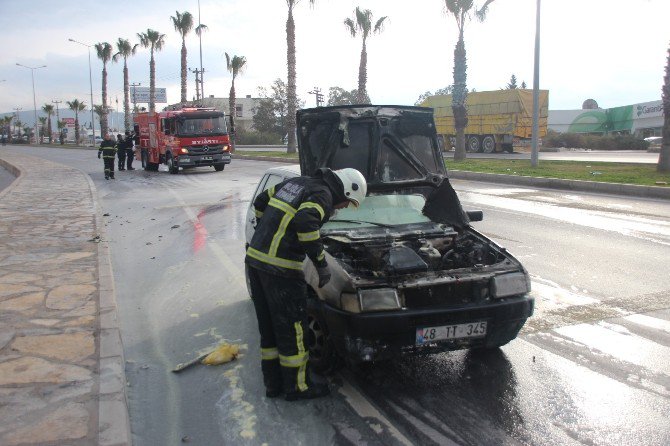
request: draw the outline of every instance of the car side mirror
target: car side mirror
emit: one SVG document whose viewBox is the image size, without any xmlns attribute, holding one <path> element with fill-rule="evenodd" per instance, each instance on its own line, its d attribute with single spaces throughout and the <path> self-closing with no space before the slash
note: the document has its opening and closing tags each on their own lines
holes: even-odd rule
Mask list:
<svg viewBox="0 0 670 446">
<path fill-rule="evenodd" d="M 466 211 L 466 213 L 468 217 L 471 222 L 475 222 L 482 221 L 483 219 L 483 211 L 481 210 L 475 210 L 471 211 Z"/>
</svg>

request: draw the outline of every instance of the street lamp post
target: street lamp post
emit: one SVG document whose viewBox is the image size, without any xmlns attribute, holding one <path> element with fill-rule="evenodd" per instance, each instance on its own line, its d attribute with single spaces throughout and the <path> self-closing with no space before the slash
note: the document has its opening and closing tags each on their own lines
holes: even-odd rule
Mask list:
<svg viewBox="0 0 670 446">
<path fill-rule="evenodd" d="M 87 47 L 88 49 L 89 76 L 90 88 L 90 97 L 91 105 L 90 103 L 91 113 L 91 122 L 93 140 L 93 144 L 95 147 L 95 123 L 94 118 L 93 97 L 92 80 L 91 63 L 91 59 L 90 50 L 92 45 L 89 45 L 75 40 L 71 38 L 67 39 L 71 42 L 79 44 Z"/>
<path fill-rule="evenodd" d="M 38 126 L 36 99 L 35 91 L 34 72 L 35 70 L 46 67 L 46 65 L 35 67 L 31 67 L 17 63 L 15 65 L 22 67 L 27 68 L 31 70 L 32 84 L 33 93 L 34 109 L 34 118 L 35 122 L 34 125 L 36 142 L 41 145 L 41 141 L 39 137 Z"/>
</svg>

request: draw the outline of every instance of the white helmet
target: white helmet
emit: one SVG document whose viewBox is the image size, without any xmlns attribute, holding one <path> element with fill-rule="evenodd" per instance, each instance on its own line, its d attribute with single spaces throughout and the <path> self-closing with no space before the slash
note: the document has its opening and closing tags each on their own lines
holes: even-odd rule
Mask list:
<svg viewBox="0 0 670 446">
<path fill-rule="evenodd" d="M 344 187 L 344 193 L 347 199 L 357 208 L 365 199 L 367 191 L 367 183 L 362 173 L 356 169 L 350 168 L 343 168 L 345 169 L 335 170 L 333 172 L 341 181 Z"/>
</svg>

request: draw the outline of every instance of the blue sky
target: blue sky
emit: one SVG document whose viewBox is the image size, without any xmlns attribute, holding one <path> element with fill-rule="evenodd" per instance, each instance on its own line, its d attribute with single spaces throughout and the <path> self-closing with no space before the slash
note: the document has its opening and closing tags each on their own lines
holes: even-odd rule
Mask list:
<svg viewBox="0 0 670 446">
<path fill-rule="evenodd" d="M 17 62 L 28 66 L 48 65 L 36 72 L 36 91 L 38 107 L 55 99 L 90 101 L 87 48 L 67 41 L 71 38 L 91 44 L 102 41 L 115 42 L 119 36 L 137 41 L 136 33 L 151 28 L 166 34 L 166 48 L 156 55 L 157 86 L 167 88 L 169 102 L 179 101 L 179 62 L 181 42 L 169 19 L 175 12 L 188 10 L 197 17 L 197 0 L 134 0 L 71 2 L 0 0 L 0 25 L 4 37 L 0 57 L 0 97 L 0 114 L 15 108 L 32 109 L 32 88 L 29 70 L 16 66 Z M 331 85 L 351 89 L 356 87 L 361 40 L 351 38 L 342 22 L 358 6 L 371 9 L 376 18 L 385 15 L 389 17 L 383 34 L 372 36 L 368 43 L 368 90 L 374 103 L 413 104 L 421 93 L 451 84 L 456 31 L 453 19 L 445 15 L 443 0 L 417 0 L 410 2 L 375 0 L 317 0 L 312 8 L 307 0 L 300 0 L 295 9 L 298 76 L 298 94 L 312 107 L 315 98 L 307 92 L 318 86 L 326 92 Z M 542 46 L 540 87 L 550 91 L 550 109 L 577 109 L 587 97 L 595 99 L 602 108 L 660 99 L 660 91 L 670 38 L 670 3 L 666 0 L 542 0 Z M 285 0 L 201 0 L 202 20 L 211 30 L 203 36 L 203 64 L 206 68 L 205 93 L 227 98 L 231 79 L 226 69 L 224 52 L 245 56 L 249 65 L 236 81 L 237 96 L 257 95 L 257 86 L 269 86 L 275 78 L 286 78 Z M 479 91 L 503 88 L 512 74 L 532 87 L 536 0 L 497 0 L 491 5 L 486 23 L 469 22 L 465 35 L 468 58 L 468 86 Z M 122 64 L 109 64 L 109 104 L 122 110 Z M 129 62 L 130 80 L 148 86 L 148 50 L 141 49 Z M 101 63 L 92 51 L 94 102 L 100 103 Z M 193 32 L 187 39 L 190 67 L 198 66 L 198 39 Z M 189 98 L 195 94 L 193 75 L 189 74 Z"/>
</svg>

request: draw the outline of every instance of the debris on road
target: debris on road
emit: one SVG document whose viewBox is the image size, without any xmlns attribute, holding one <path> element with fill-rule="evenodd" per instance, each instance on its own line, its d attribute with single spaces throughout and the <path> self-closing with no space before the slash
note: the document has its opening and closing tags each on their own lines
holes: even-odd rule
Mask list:
<svg viewBox="0 0 670 446">
<path fill-rule="evenodd" d="M 180 227 L 180 225 L 176 224 L 172 226 L 171 229 L 175 229 Z"/>
<path fill-rule="evenodd" d="M 218 365 L 235 360 L 239 354 L 240 345 L 235 344 L 231 344 L 224 342 L 217 347 L 202 354 L 190 361 L 178 364 L 171 372 L 178 373 L 198 363 L 201 363 L 205 365 Z"/>
<path fill-rule="evenodd" d="M 96 243 L 98 243 L 102 240 L 101 239 L 100 235 L 97 235 L 91 239 L 88 240 L 88 241 Z"/>
</svg>

